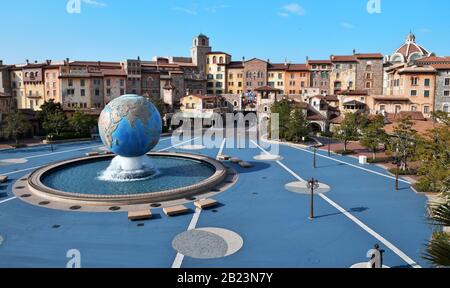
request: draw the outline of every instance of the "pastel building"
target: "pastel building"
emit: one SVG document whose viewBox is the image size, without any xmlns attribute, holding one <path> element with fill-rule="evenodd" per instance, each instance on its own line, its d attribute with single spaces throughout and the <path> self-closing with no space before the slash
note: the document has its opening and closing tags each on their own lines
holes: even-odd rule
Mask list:
<svg viewBox="0 0 450 288">
<path fill-rule="evenodd" d="M 229 54 L 222 52 L 210 52 L 206 54 L 207 64 L 206 63 L 207 80 L 207 94 L 211 94 L 218 95 L 225 94 L 227 87 L 227 66 L 231 61 L 231 57 Z"/>
<path fill-rule="evenodd" d="M 285 94 L 286 93 L 285 88 L 286 72 L 288 67 L 288 63 L 280 64 L 275 64 L 269 63 L 268 68 L 268 86 L 272 87 L 279 90 L 281 94 Z"/>
<path fill-rule="evenodd" d="M 307 63 L 310 74 L 310 80 L 309 87 L 313 89 L 312 91 L 307 89 L 307 94 L 315 94 L 315 92 L 319 92 L 315 95 L 321 94 L 322 95 L 326 95 L 330 94 L 330 76 L 332 69 L 332 62 L 329 60 L 308 60 Z"/>
<path fill-rule="evenodd" d="M 233 94 L 242 95 L 244 92 L 244 63 L 241 61 L 231 61 L 227 66 L 227 94 Z"/>
<path fill-rule="evenodd" d="M 306 64 L 289 64 L 286 71 L 285 80 L 285 95 L 302 95 L 306 93 L 306 88 L 308 88 L 310 80 L 309 79 L 309 70 Z"/>
<path fill-rule="evenodd" d="M 332 64 L 332 69 L 330 75 L 330 90 L 332 94 L 336 94 L 339 92 L 347 90 L 356 90 L 356 72 L 357 60 L 354 55 L 346 56 L 348 55 L 341 56 L 337 56 L 333 55 L 330 57 Z"/>
</svg>

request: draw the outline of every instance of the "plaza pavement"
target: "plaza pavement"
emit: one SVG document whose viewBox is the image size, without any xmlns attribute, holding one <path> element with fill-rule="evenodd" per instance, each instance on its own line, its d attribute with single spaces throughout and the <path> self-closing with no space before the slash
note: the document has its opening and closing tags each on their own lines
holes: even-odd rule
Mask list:
<svg viewBox="0 0 450 288">
<path fill-rule="evenodd" d="M 0 174 L 8 174 L 10 179 L 7 185 L 0 186 L 0 234 L 4 240 L 0 247 L 0 267 L 65 267 L 67 262 L 66 254 L 69 249 L 78 249 L 81 253 L 82 267 L 234 267 L 349 267 L 355 263 L 367 261 L 366 252 L 379 242 L 385 251 L 385 264 L 391 267 L 410 267 L 408 259 L 424 268 L 428 264 L 421 259 L 425 244 L 432 234 L 432 227 L 426 223 L 426 197 L 413 192 L 406 181 L 401 182 L 401 191 L 395 192 L 393 179 L 380 167 L 368 165 L 361 167 L 354 158 L 338 156 L 327 157 L 325 151 L 319 151 L 318 168 L 313 170 L 311 151 L 293 147 L 281 146 L 280 153 L 283 158 L 280 162 L 260 162 L 252 159 L 263 152 L 258 147 L 237 149 L 224 145 L 223 153 L 253 163 L 254 168 L 244 169 L 230 163 L 240 174 L 238 183 L 227 191 L 214 198 L 224 205 L 215 210 L 205 210 L 173 218 L 166 217 L 160 209 L 154 209 L 155 220 L 140 222 L 129 222 L 126 213 L 92 213 L 56 211 L 29 205 L 13 197 L 11 187 L 14 182 L 38 167 L 56 161 L 82 156 L 87 152 L 102 148 L 99 142 L 59 144 L 53 154 L 45 146 L 0 152 L 0 159 L 27 159 L 26 163 L 0 166 Z M 171 242 L 177 235 L 195 227 L 211 227 L 224 228 L 238 233 L 244 240 L 244 247 L 234 255 L 214 260 L 203 260 L 180 256 L 172 247 Z M 288 183 L 299 179 L 315 177 L 333 189 L 323 197 L 315 196 L 316 220 L 309 220 L 309 197 L 289 192 L 283 186 Z M 221 148 L 185 151 L 173 147 L 169 138 L 164 138 L 154 150 L 179 151 L 204 154 L 214 158 L 218 155 Z M 195 211 L 194 206 L 190 203 L 188 207 Z M 227 139 L 226 144 L 234 140 Z"/>
</svg>

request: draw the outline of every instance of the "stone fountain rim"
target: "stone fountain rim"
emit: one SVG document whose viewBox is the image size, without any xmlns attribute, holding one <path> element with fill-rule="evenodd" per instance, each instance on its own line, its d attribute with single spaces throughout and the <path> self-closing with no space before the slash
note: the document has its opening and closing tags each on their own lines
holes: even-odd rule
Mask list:
<svg viewBox="0 0 450 288">
<path fill-rule="evenodd" d="M 187 153 L 159 152 L 146 153 L 147 156 L 180 158 L 202 162 L 209 165 L 215 169 L 215 173 L 208 178 L 198 183 L 189 186 L 157 192 L 153 192 L 127 195 L 108 195 L 86 194 L 66 192 L 51 188 L 42 183 L 41 179 L 46 174 L 66 166 L 84 162 L 88 162 L 103 159 L 113 158 L 117 155 L 110 155 L 112 154 L 85 157 L 67 160 L 45 166 L 34 171 L 29 175 L 27 183 L 29 189 L 32 193 L 45 198 L 67 201 L 81 201 L 99 205 L 122 204 L 138 204 L 170 201 L 186 197 L 198 195 L 221 184 L 227 178 L 227 168 L 220 162 L 207 156 Z"/>
</svg>

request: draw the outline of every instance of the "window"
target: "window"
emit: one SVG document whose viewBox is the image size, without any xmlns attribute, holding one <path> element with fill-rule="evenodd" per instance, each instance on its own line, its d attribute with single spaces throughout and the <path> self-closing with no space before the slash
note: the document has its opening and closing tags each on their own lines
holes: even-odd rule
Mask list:
<svg viewBox="0 0 450 288">
<path fill-rule="evenodd" d="M 424 114 L 429 114 L 430 112 L 430 107 L 428 106 L 424 106 Z"/>
<path fill-rule="evenodd" d="M 220 64 L 224 63 L 224 58 L 221 56 L 219 59 L 219 63 L 222 63 Z"/>
<path fill-rule="evenodd" d="M 81 96 L 84 96 L 82 97 L 86 96 L 85 93 L 85 89 L 81 89 L 80 92 Z"/>
<path fill-rule="evenodd" d="M 68 86 L 71 87 L 73 86 L 73 81 L 74 80 L 70 79 L 68 81 Z"/>
<path fill-rule="evenodd" d="M 278 73 L 278 79 L 283 79 L 283 77 L 282 73 Z"/>
<path fill-rule="evenodd" d="M 108 88 L 106 93 L 109 97 L 111 94 L 111 89 Z"/>
<path fill-rule="evenodd" d="M 125 93 L 125 89 L 121 88 L 123 89 L 120 89 L 120 95 L 124 95 Z"/>
<path fill-rule="evenodd" d="M 100 90 L 99 89 L 95 89 L 95 96 L 99 96 L 100 94 Z"/>
<path fill-rule="evenodd" d="M 85 80 L 83 79 L 80 80 L 80 85 L 81 87 L 85 87 Z"/>
<path fill-rule="evenodd" d="M 215 56 L 213 56 L 213 64 L 216 64 L 217 62 L 217 57 Z"/>
<path fill-rule="evenodd" d="M 216 82 L 216 83 L 215 87 L 218 88 L 222 88 L 223 87 L 222 82 Z"/>
<path fill-rule="evenodd" d="M 417 96 L 417 90 L 411 90 L 410 95 L 411 96 Z"/>
<path fill-rule="evenodd" d="M 208 80 L 214 79 L 214 75 L 210 74 L 208 74 L 207 77 Z"/>
<path fill-rule="evenodd" d="M 220 66 L 218 66 L 217 69 L 218 72 L 222 71 L 222 67 Z"/>
<path fill-rule="evenodd" d="M 216 74 L 216 79 L 221 80 L 223 79 L 223 75 L 221 74 Z"/>
<path fill-rule="evenodd" d="M 450 97 L 450 90 L 445 90 L 444 93 L 444 97 Z"/>
<path fill-rule="evenodd" d="M 411 80 L 411 85 L 413 86 L 417 86 L 418 84 L 418 79 L 419 81 L 418 77 L 412 77 Z"/>
<path fill-rule="evenodd" d="M 443 110 L 441 111 L 446 112 L 448 113 L 449 111 L 449 105 L 448 104 L 444 104 L 443 106 Z"/>
<path fill-rule="evenodd" d="M 111 86 L 111 80 L 109 79 L 106 80 L 106 85 L 109 86 Z"/>
<path fill-rule="evenodd" d="M 122 88 L 125 84 L 125 83 L 124 79 L 120 79 L 120 85 Z"/>
<path fill-rule="evenodd" d="M 444 85 L 446 86 L 450 86 L 450 78 L 446 78 L 444 81 Z"/>
<path fill-rule="evenodd" d="M 214 83 L 212 82 L 208 82 L 207 85 L 208 88 L 210 88 L 214 87 Z"/>
<path fill-rule="evenodd" d="M 395 113 L 397 113 L 401 112 L 401 106 L 400 105 L 396 105 L 395 108 Z"/>
<path fill-rule="evenodd" d="M 342 67 L 341 66 L 340 64 L 336 64 L 335 68 L 338 70 Z"/>
<path fill-rule="evenodd" d="M 229 75 L 229 79 L 233 79 L 233 74 L 231 72 Z"/>
<path fill-rule="evenodd" d="M 430 79 L 425 79 L 424 82 L 424 86 L 429 87 L 430 85 Z"/>
<path fill-rule="evenodd" d="M 386 106 L 384 105 L 380 105 L 380 111 L 384 112 L 386 110 Z"/>
<path fill-rule="evenodd" d="M 417 112 L 417 107 L 416 106 L 412 106 L 411 109 L 412 112 Z"/>
<path fill-rule="evenodd" d="M 367 89 L 371 89 L 372 87 L 372 83 L 370 82 L 366 82 L 365 87 Z"/>
<path fill-rule="evenodd" d="M 425 90 L 424 93 L 424 97 L 429 98 L 430 96 L 430 91 L 429 90 Z"/>
</svg>

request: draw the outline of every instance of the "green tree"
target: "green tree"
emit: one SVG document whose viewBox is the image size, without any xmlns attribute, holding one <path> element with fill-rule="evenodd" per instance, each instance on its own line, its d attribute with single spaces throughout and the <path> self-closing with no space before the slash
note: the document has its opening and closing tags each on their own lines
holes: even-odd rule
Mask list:
<svg viewBox="0 0 450 288">
<path fill-rule="evenodd" d="M 61 132 L 62 132 L 67 129 L 68 125 L 67 117 L 66 116 L 63 112 L 57 111 L 55 112 L 45 116 L 46 119 L 44 123 L 43 121 L 43 126 L 45 130 L 46 130 L 48 134 L 55 134 L 59 136 Z"/>
<path fill-rule="evenodd" d="M 47 119 L 47 116 L 53 114 L 57 112 L 63 112 L 63 109 L 60 103 L 55 103 L 53 99 L 49 99 L 51 100 L 44 102 L 44 104 L 40 106 L 41 111 L 38 112 L 38 118 L 40 122 L 40 123 L 44 123 Z"/>
<path fill-rule="evenodd" d="M 13 139 L 17 146 L 19 143 L 19 137 L 30 130 L 31 130 L 32 127 L 29 121 L 19 110 L 15 110 L 7 115 L 4 122 L 5 122 L 4 129 L 5 136 Z"/>
<path fill-rule="evenodd" d="M 408 168 L 408 162 L 415 154 L 419 138 L 416 130 L 413 129 L 414 123 L 410 117 L 403 117 L 397 124 L 394 128 L 394 132 L 389 139 L 388 144 L 389 150 L 395 154 L 399 162 L 401 171 L 406 171 Z"/>
<path fill-rule="evenodd" d="M 363 114 L 358 113 L 354 113 L 348 112 L 350 113 L 346 113 L 344 119 L 339 127 L 335 131 L 336 138 L 344 142 L 344 151 L 347 151 L 348 142 L 354 140 L 358 140 L 360 136 L 360 130 L 367 125 L 367 116 Z"/>
<path fill-rule="evenodd" d="M 274 114 L 278 114 L 279 118 L 279 135 L 280 139 L 284 139 L 288 138 L 288 134 L 287 132 L 289 123 L 291 118 L 291 114 L 292 108 L 288 100 L 281 100 L 283 101 L 276 102 L 272 105 L 271 109 L 271 113 Z M 269 122 L 269 127 L 271 127 L 271 119 Z"/>
<path fill-rule="evenodd" d="M 300 139 L 307 136 L 309 131 L 308 128 L 309 123 L 306 118 L 305 114 L 301 108 L 297 106 L 293 108 L 293 109 L 290 113 L 289 121 L 288 122 L 286 128 L 286 135 L 288 139 L 288 140 L 292 141 L 299 142 Z"/>
<path fill-rule="evenodd" d="M 447 113 L 436 113 L 435 118 L 442 124 L 433 129 L 429 130 L 418 146 L 417 152 L 421 161 L 421 164 L 419 170 L 419 174 L 423 176 L 416 185 L 421 190 L 427 190 L 424 192 L 437 192 L 441 191 L 450 177 L 450 122 Z"/>
<path fill-rule="evenodd" d="M 76 111 L 69 119 L 69 123 L 72 128 L 79 136 L 88 134 L 91 130 L 94 126 L 95 127 L 97 122 L 92 116 L 88 115 L 81 111 Z"/>
<path fill-rule="evenodd" d="M 384 129 L 385 124 L 383 115 L 377 115 L 376 117 L 370 120 L 367 126 L 362 129 L 362 134 L 360 140 L 360 144 L 365 147 L 369 149 L 373 154 L 373 159 L 376 160 L 376 154 L 380 146 L 381 145 L 386 143 L 387 139 L 387 135 Z"/>
</svg>

